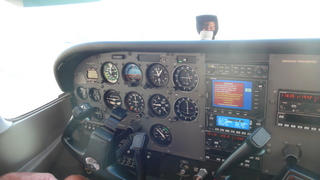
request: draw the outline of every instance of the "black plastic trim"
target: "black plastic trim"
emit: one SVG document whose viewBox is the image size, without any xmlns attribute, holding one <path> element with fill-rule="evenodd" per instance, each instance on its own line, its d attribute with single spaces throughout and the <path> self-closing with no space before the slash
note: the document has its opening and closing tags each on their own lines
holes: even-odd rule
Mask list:
<svg viewBox="0 0 320 180">
<path fill-rule="evenodd" d="M 211 41 L 165 41 L 129 42 L 97 42 L 81 44 L 70 48 L 61 53 L 54 65 L 54 71 L 57 82 L 61 90 L 65 92 L 74 90 L 73 89 L 72 81 L 75 69 L 80 62 L 86 58 L 96 54 L 111 52 L 129 51 L 144 52 L 157 52 L 204 53 L 216 53 L 223 54 L 238 53 L 242 54 L 253 53 L 255 54 L 260 53 L 273 54 L 271 53 L 304 54 L 320 54 L 320 39 L 282 39 L 280 40 L 231 40 L 223 41 L 219 40 Z"/>
</svg>

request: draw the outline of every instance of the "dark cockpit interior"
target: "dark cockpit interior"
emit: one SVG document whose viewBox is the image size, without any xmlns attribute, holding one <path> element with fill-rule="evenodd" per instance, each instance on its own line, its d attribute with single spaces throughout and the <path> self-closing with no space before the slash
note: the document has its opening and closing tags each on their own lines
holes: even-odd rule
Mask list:
<svg viewBox="0 0 320 180">
<path fill-rule="evenodd" d="M 316 141 L 320 131 L 320 85 L 318 81 L 320 65 L 320 39 L 288 39 L 284 40 L 191 41 L 129 42 L 101 42 L 81 44 L 66 50 L 57 59 L 54 66 L 56 80 L 61 90 L 72 95 L 72 116 L 61 138 L 64 145 L 76 159 L 98 177 L 106 179 L 218 179 L 228 176 L 233 179 L 318 179 L 320 159 L 317 154 L 320 144 Z M 217 172 L 222 173 L 217 178 Z"/>
</svg>

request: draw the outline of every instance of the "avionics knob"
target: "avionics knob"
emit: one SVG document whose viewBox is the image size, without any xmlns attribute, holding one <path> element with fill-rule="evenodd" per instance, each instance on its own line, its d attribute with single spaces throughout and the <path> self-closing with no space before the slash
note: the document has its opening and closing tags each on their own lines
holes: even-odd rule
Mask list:
<svg viewBox="0 0 320 180">
<path fill-rule="evenodd" d="M 193 176 L 193 180 L 202 180 L 206 177 L 208 173 L 206 169 L 202 168 L 201 168 L 197 174 Z"/>
<path fill-rule="evenodd" d="M 262 119 L 263 117 L 263 113 L 261 111 L 257 111 L 255 114 L 255 117 L 258 119 Z"/>
<path fill-rule="evenodd" d="M 224 141 L 225 142 L 222 142 L 221 146 L 221 150 L 225 151 L 226 150 L 228 149 L 229 145 L 229 143 Z"/>
<path fill-rule="evenodd" d="M 310 114 L 311 112 L 311 107 L 309 105 L 305 105 L 304 107 L 303 105 L 303 112 L 306 114 Z"/>
</svg>

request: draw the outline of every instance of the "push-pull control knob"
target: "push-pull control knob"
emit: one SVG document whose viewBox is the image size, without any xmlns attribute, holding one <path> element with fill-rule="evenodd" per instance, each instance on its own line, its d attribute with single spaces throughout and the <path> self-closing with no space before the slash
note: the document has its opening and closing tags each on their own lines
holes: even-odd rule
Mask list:
<svg viewBox="0 0 320 180">
<path fill-rule="evenodd" d="M 193 176 L 193 180 L 203 180 L 208 174 L 207 170 L 203 168 L 201 168 L 197 174 Z"/>
<path fill-rule="evenodd" d="M 180 169 L 180 174 L 183 175 L 185 175 L 189 169 L 189 166 L 185 165 L 183 165 L 181 171 Z"/>
</svg>

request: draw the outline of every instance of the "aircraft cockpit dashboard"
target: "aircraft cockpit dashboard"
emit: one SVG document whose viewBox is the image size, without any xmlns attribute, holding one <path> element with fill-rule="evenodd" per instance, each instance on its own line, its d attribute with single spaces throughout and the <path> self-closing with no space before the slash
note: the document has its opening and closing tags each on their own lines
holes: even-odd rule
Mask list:
<svg viewBox="0 0 320 180">
<path fill-rule="evenodd" d="M 65 145 L 78 160 L 94 172 L 104 177 L 126 178 L 121 175 L 123 171 L 143 174 L 149 178 L 168 179 L 192 179 L 204 169 L 208 173 L 204 179 L 212 179 L 217 170 L 243 143 L 255 130 L 264 127 L 270 134 L 270 138 L 264 147 L 264 153 L 247 155 L 232 169 L 232 174 L 242 179 L 271 179 L 283 172 L 283 168 L 287 165 L 286 157 L 295 157 L 298 165 L 304 170 L 291 171 L 282 177 L 293 177 L 304 178 L 313 176 L 311 172 L 320 174 L 319 168 L 320 160 L 317 155 L 320 144 L 316 141 L 320 131 L 320 85 L 318 80 L 320 65 L 320 41 L 315 39 L 301 39 L 296 40 L 198 41 L 158 42 L 103 42 L 82 44 L 71 48 L 62 53 L 55 63 L 55 74 L 57 82 L 63 91 L 71 93 L 73 97 L 73 104 L 75 120 L 70 121 L 62 138 Z M 134 149 L 135 142 L 141 143 L 141 150 Z M 143 135 L 144 139 L 139 141 L 135 134 Z M 139 124 L 139 128 L 135 129 L 132 124 Z M 135 172 L 143 166 L 143 171 Z M 131 128 L 132 133 L 125 134 Z M 120 173 L 114 169 L 122 169 Z M 116 139 L 122 137 L 121 141 Z M 139 152 L 141 156 L 135 154 Z"/>
</svg>

